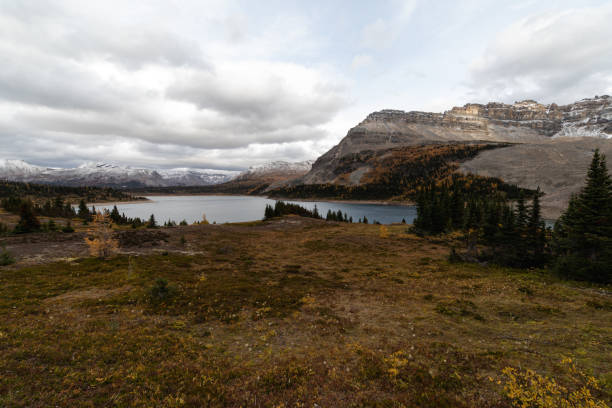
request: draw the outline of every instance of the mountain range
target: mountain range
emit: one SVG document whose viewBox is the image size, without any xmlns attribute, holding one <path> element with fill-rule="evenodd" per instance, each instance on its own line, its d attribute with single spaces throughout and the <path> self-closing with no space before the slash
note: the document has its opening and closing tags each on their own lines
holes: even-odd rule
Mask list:
<svg viewBox="0 0 612 408">
<path fill-rule="evenodd" d="M 475 156 L 465 157 L 452 165 L 459 172 L 495 178 L 529 189 L 540 187 L 545 194 L 542 204 L 545 215 L 555 218 L 565 208 L 570 196 L 581 188 L 592 153 L 596 148 L 612 158 L 612 98 L 606 95 L 583 99 L 567 105 L 543 104 L 530 100 L 507 104 L 492 102 L 485 104 L 471 103 L 440 113 L 386 109 L 372 113 L 350 130 L 339 143 L 316 160 L 297 163 L 279 161 L 252 167 L 243 172 L 181 168 L 167 170 L 136 168 L 105 163 L 86 164 L 76 168 L 63 169 L 35 166 L 19 160 L 0 160 L 0 179 L 70 185 L 85 185 L 133 188 L 180 186 L 203 186 L 202 192 L 261 194 L 302 186 L 340 186 L 351 188 L 369 183 L 396 179 L 398 174 L 390 174 L 389 164 L 393 163 L 395 173 L 403 171 L 397 162 L 415 160 L 432 154 L 432 145 L 454 146 L 458 144 L 489 145 L 495 148 L 478 148 Z"/>
<path fill-rule="evenodd" d="M 150 187 L 179 186 L 199 186 L 216 184 L 225 182 L 240 174 L 236 171 L 182 168 L 166 169 L 155 169 L 137 168 L 106 163 L 87 163 L 75 168 L 52 168 L 33 165 L 21 160 L 0 159 L 0 179 L 15 181 L 43 183 L 73 186 L 86 185 L 104 187 L 131 188 Z"/>
<path fill-rule="evenodd" d="M 271 182 L 301 176 L 309 171 L 314 161 L 295 162 L 275 161 L 253 166 L 242 172 L 236 171 L 184 168 L 162 169 L 154 169 L 138 168 L 107 163 L 87 163 L 75 168 L 53 168 L 34 165 L 21 160 L 0 159 L 0 179 L 15 181 L 74 186 L 86 185 L 103 187 L 134 188 L 188 186 L 210 186 L 229 182 L 233 180 L 237 182 L 260 183 L 266 181 Z"/>
<path fill-rule="evenodd" d="M 285 186 L 305 186 L 320 185 L 359 186 L 371 179 L 374 172 L 384 172 L 384 160 L 402 148 L 454 143 L 502 143 L 504 147 L 480 151 L 476 157 L 461 162 L 458 171 L 496 178 L 530 189 L 541 188 L 545 194 L 542 201 L 544 211 L 547 216 L 556 217 L 566 206 L 570 196 L 581 188 L 594 149 L 598 148 L 612 158 L 612 98 L 606 95 L 583 99 L 569 105 L 543 104 L 530 100 L 506 104 L 499 103 L 471 104 L 453 108 L 443 113 L 435 113 L 414 111 L 384 110 L 372 113 L 350 130 L 340 143 L 316 160 L 311 171 L 302 177 L 286 182 Z"/>
</svg>

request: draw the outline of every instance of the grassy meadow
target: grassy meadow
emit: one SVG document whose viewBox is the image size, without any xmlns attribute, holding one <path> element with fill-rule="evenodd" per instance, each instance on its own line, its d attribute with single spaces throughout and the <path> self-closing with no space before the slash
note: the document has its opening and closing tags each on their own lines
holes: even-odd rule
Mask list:
<svg viewBox="0 0 612 408">
<path fill-rule="evenodd" d="M 448 263 L 448 252 L 456 237 L 421 238 L 407 232 L 407 226 L 393 225 L 381 234 L 380 226 L 328 222 L 291 216 L 271 221 L 223 225 L 200 225 L 163 229 L 169 237 L 159 245 L 122 252 L 107 260 L 83 256 L 54 258 L 34 263 L 23 262 L 0 268 L 0 406 L 13 407 L 205 407 L 512 407 L 503 371 L 507 366 L 520 370 L 531 369 L 572 388 L 572 377 L 560 362 L 567 357 L 601 384 L 595 397 L 610 404 L 612 393 L 612 289 L 558 279 L 541 270 L 516 270 L 484 265 Z"/>
</svg>

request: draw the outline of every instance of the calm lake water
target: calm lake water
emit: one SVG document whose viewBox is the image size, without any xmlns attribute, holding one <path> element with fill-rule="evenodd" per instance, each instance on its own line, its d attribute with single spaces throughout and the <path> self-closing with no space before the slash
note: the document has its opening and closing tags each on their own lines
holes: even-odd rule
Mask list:
<svg viewBox="0 0 612 408">
<path fill-rule="evenodd" d="M 172 220 L 178 223 L 183 219 L 190 223 L 201 220 L 204 213 L 210 223 L 243 222 L 263 219 L 266 204 L 274 205 L 275 201 L 264 197 L 242 196 L 148 196 L 149 201 L 133 203 L 117 203 L 118 211 L 129 217 L 139 217 L 145 220 L 153 213 L 157 221 L 162 224 L 168 220 Z M 366 216 L 371 224 L 375 220 L 384 224 L 401 222 L 403 218 L 410 224 L 416 216 L 416 207 L 410 206 L 367 204 L 339 203 L 319 201 L 315 202 L 286 201 L 298 204 L 312 210 L 316 205 L 320 213 L 325 216 L 328 210 L 336 211 L 340 210 L 356 221 Z M 113 204 L 96 206 L 96 209 L 112 209 Z"/>
</svg>

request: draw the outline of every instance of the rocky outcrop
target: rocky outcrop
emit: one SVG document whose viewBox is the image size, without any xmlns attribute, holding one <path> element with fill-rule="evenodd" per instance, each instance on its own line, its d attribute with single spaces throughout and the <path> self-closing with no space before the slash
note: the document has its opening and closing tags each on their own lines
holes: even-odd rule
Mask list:
<svg viewBox="0 0 612 408">
<path fill-rule="evenodd" d="M 361 163 L 358 158 L 362 152 L 377 152 L 398 147 L 443 142 L 469 142 L 486 141 L 518 144 L 522 145 L 486 152 L 481 155 L 492 159 L 480 162 L 478 157 L 473 160 L 474 164 L 464 166 L 462 171 L 471 171 L 484 175 L 490 175 L 531 188 L 540 185 L 549 196 L 548 207 L 558 209 L 564 207 L 570 194 L 578 190 L 586 172 L 586 167 L 575 168 L 576 177 L 565 185 L 565 172 L 541 171 L 548 164 L 541 161 L 543 151 L 559 151 L 568 160 L 556 162 L 560 168 L 566 166 L 582 166 L 586 156 L 590 157 L 594 148 L 599 147 L 606 151 L 612 143 L 612 97 L 605 95 L 585 99 L 568 105 L 542 104 L 532 100 L 526 100 L 510 104 L 497 103 L 477 104 L 472 103 L 453 108 L 443 113 L 435 113 L 414 111 L 384 110 L 370 114 L 360 123 L 349 131 L 344 139 L 315 162 L 311 171 L 302 177 L 291 181 L 290 185 L 309 184 L 326 184 L 359 185 L 367 176 L 369 169 L 366 163 Z M 351 160 L 351 174 L 337 171 L 341 167 L 346 168 L 347 158 Z M 565 193 L 557 194 L 558 190 L 563 184 Z M 523 164 L 517 164 L 514 160 L 524 160 Z"/>
<path fill-rule="evenodd" d="M 488 177 L 498 177 L 509 183 L 532 189 L 540 188 L 545 194 L 542 199 L 542 206 L 543 214 L 549 218 L 557 218 L 566 207 L 572 194 L 578 192 L 584 184 L 585 177 L 595 148 L 597 148 L 608 157 L 612 159 L 612 139 L 607 139 L 588 137 L 579 138 L 557 138 L 541 143 L 515 145 L 499 149 L 481 152 L 477 157 L 462 164 L 460 168 L 461 172 L 475 174 Z"/>
</svg>

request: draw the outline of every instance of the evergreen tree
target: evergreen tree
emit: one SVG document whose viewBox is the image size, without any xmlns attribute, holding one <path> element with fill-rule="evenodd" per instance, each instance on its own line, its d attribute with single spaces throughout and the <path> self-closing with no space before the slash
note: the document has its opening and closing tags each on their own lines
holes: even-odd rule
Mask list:
<svg viewBox="0 0 612 408">
<path fill-rule="evenodd" d="M 68 220 L 66 225 L 62 228 L 62 232 L 67 233 L 71 233 L 75 231 L 71 224 L 71 222 L 72 221 Z"/>
<path fill-rule="evenodd" d="M 274 208 L 271 205 L 267 204 L 265 208 L 264 218 L 265 220 L 273 218 L 275 216 L 274 212 Z M 183 225 L 182 223 L 181 225 Z"/>
<path fill-rule="evenodd" d="M 147 224 L 147 228 L 155 228 L 157 227 L 157 223 L 153 213 L 151 215 Z"/>
<path fill-rule="evenodd" d="M 452 225 L 454 229 L 458 229 L 462 227 L 464 223 L 464 201 L 465 201 L 457 184 L 454 184 L 452 194 L 450 198 L 450 216 L 452 221 Z"/>
<path fill-rule="evenodd" d="M 530 212 L 526 228 L 526 239 L 529 250 L 531 266 L 542 266 L 545 261 L 546 234 L 544 221 L 541 216 L 540 198 L 541 194 L 539 187 L 538 187 L 534 195 Z"/>
<path fill-rule="evenodd" d="M 517 202 L 516 215 L 516 224 L 518 229 L 522 229 L 526 227 L 528 219 L 528 215 L 523 193 L 521 192 L 519 195 Z"/>
<path fill-rule="evenodd" d="M 596 149 L 587 175 L 586 183 L 579 195 L 572 197 L 567 210 L 558 221 L 555 227 L 554 240 L 554 250 L 557 257 L 555 264 L 555 270 L 562 275 L 571 278 L 588 280 L 596 282 L 612 282 L 612 181 L 607 170 L 605 157 Z"/>
<path fill-rule="evenodd" d="M 33 210 L 33 206 L 31 201 L 23 201 L 21 205 L 20 212 L 20 219 L 18 223 L 15 228 L 15 233 L 26 233 L 39 231 L 41 229 L 41 225 Z"/>
<path fill-rule="evenodd" d="M 121 224 L 121 216 L 116 205 L 114 205 L 113 208 L 110 213 L 110 219 L 116 224 Z"/>
</svg>

